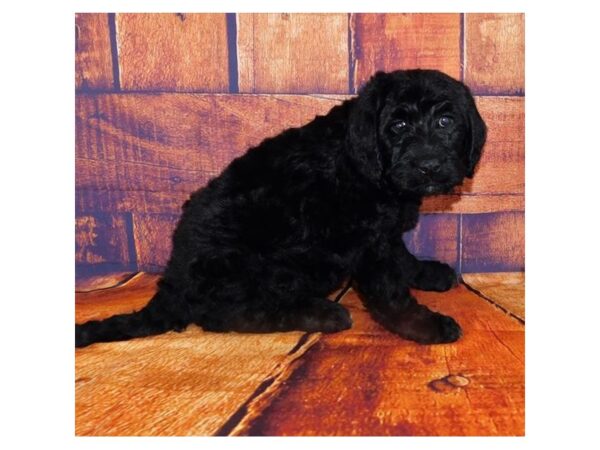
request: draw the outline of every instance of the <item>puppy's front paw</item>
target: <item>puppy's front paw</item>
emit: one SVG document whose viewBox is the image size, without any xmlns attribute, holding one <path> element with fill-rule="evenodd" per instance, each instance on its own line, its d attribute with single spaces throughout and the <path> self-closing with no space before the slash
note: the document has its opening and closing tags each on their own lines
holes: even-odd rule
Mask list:
<svg viewBox="0 0 600 450">
<path fill-rule="evenodd" d="M 462 330 L 456 321 L 451 317 L 427 310 L 423 308 L 422 313 L 417 315 L 413 318 L 408 318 L 397 331 L 402 337 L 427 345 L 435 344 L 450 343 L 457 341 L 462 336 Z"/>
<path fill-rule="evenodd" d="M 456 321 L 452 317 L 439 314 L 438 320 L 439 336 L 438 343 L 448 343 L 457 341 L 462 334 L 462 330 Z"/>
<path fill-rule="evenodd" d="M 420 271 L 411 284 L 411 287 L 422 290 L 444 292 L 454 287 L 458 284 L 457 275 L 453 268 L 447 264 L 436 261 L 422 261 Z"/>
</svg>

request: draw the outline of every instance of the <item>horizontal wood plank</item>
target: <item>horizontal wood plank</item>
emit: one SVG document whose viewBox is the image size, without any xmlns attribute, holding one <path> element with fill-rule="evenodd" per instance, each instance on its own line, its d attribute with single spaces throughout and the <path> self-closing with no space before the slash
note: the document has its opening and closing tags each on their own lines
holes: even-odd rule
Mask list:
<svg viewBox="0 0 600 450">
<path fill-rule="evenodd" d="M 355 91 L 378 70 L 392 71 L 393 70 L 419 68 L 440 70 L 457 79 L 460 77 L 460 14 L 361 14 L 351 15 L 351 30 L 354 61 L 354 85 Z"/>
<path fill-rule="evenodd" d="M 421 212 L 428 213 L 482 213 L 504 211 L 524 211 L 525 207 L 525 198 L 524 194 L 461 194 L 460 189 L 454 194 L 434 196 L 425 198 L 421 208 Z"/>
<path fill-rule="evenodd" d="M 309 14 L 297 13 L 261 14 L 237 14 L 237 39 L 239 83 L 239 92 L 252 93 L 348 93 L 348 14 Z"/>
<path fill-rule="evenodd" d="M 117 14 L 116 18 L 117 38 L 119 53 L 120 85 L 123 90 L 157 90 L 180 91 L 229 92 L 228 50 L 226 18 L 225 14 L 198 14 L 178 13 L 176 14 Z"/>
<path fill-rule="evenodd" d="M 114 85 L 111 49 L 109 30 L 108 14 L 102 13 L 77 13 L 75 17 L 76 36 L 75 71 L 75 84 L 77 89 L 104 90 L 112 89 Z"/>
<path fill-rule="evenodd" d="M 415 292 L 421 302 L 433 309 L 453 316 L 462 325 L 464 336 L 454 344 L 423 346 L 403 340 L 383 329 L 371 319 L 355 295 L 347 294 L 342 302 L 350 309 L 354 322 L 353 329 L 325 336 L 295 365 L 295 371 L 266 405 L 260 402 L 248 406 L 250 420 L 242 421 L 231 433 L 235 435 L 279 436 L 379 436 L 398 435 L 522 436 L 524 432 L 524 326 L 462 286 L 443 294 Z"/>
<path fill-rule="evenodd" d="M 319 114 L 324 114 L 347 96 L 244 95 L 140 94 L 77 95 L 76 139 L 76 205 L 80 211 L 136 211 L 150 213 L 179 213 L 181 205 L 188 195 L 219 173 L 231 160 L 262 140 L 292 126 L 300 126 Z M 469 194 L 462 197 L 451 196 L 430 198 L 425 201 L 424 212 L 485 212 L 523 209 L 524 175 L 523 164 L 524 154 L 523 99 L 503 97 L 494 98 L 480 97 L 477 101 L 490 129 L 487 143 L 476 176 L 457 191 Z"/>
<path fill-rule="evenodd" d="M 217 432 L 265 380 L 276 379 L 319 338 L 317 333 L 299 342 L 304 333 L 298 332 L 267 334 L 209 333 L 191 325 L 184 333 L 171 332 L 158 336 L 122 342 L 98 344 L 75 350 L 76 436 L 100 436 L 161 435 L 166 436 L 211 435 Z M 81 322 L 139 309 L 150 299 L 156 289 L 157 276 L 141 274 L 119 288 L 76 294 L 76 321 Z"/>
<path fill-rule="evenodd" d="M 520 95 L 524 93 L 524 53 L 525 49 L 524 36 L 524 14 L 466 14 L 465 25 L 465 81 L 476 94 L 515 94 Z"/>
<path fill-rule="evenodd" d="M 311 96 L 158 94 L 154 95 L 132 94 L 112 95 L 79 95 L 76 104 L 76 203 L 78 210 L 86 211 L 93 210 L 179 213 L 181 205 L 191 192 L 202 186 L 213 176 L 217 175 L 229 162 L 266 138 L 275 135 L 289 127 L 303 125 L 319 114 L 324 114 L 341 101 L 338 97 Z"/>
<path fill-rule="evenodd" d="M 462 259 L 462 272 L 508 272 L 523 271 L 525 266 L 525 224 L 523 212 L 501 212 L 485 214 L 462 215 L 461 237 Z"/>
<path fill-rule="evenodd" d="M 521 320 L 525 320 L 525 272 L 502 272 L 500 273 L 470 273 L 462 275 L 463 282 L 483 296 Z"/>
</svg>

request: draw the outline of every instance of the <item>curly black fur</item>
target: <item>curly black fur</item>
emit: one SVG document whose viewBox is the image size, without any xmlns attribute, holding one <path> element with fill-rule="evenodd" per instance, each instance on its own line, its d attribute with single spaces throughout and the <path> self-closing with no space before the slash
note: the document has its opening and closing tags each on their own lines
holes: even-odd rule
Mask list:
<svg viewBox="0 0 600 450">
<path fill-rule="evenodd" d="M 183 213 L 173 236 L 173 250 L 155 296 L 142 311 L 76 325 L 76 346 L 85 346 L 95 342 L 122 340 L 183 329 L 192 322 L 209 331 L 269 332 L 295 330 L 334 332 L 350 328 L 352 321 L 346 308 L 325 298 L 349 277 L 375 320 L 402 337 L 426 344 L 456 341 L 462 332 L 454 319 L 432 311 L 416 302 L 408 288 L 443 291 L 457 284 L 454 269 L 437 261 L 418 261 L 406 248 L 401 235 L 416 226 L 422 196 L 447 192 L 472 175 L 485 141 L 486 129 L 467 87 L 437 70 L 409 70 L 375 74 L 356 96 L 300 128 L 292 128 L 265 141 L 233 161 L 221 174 L 191 196 L 183 206 Z"/>
</svg>

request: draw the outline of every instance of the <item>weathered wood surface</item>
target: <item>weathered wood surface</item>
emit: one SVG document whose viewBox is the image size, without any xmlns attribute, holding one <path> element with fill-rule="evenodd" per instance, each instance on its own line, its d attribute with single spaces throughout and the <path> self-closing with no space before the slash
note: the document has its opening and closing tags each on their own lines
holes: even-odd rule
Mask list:
<svg viewBox="0 0 600 450">
<path fill-rule="evenodd" d="M 461 192 L 477 193 L 510 194 L 524 194 L 525 179 L 524 166 L 525 155 L 524 106 L 524 97 L 476 97 L 477 106 L 488 127 L 488 134 L 481 158 L 473 179 L 467 180 L 459 190 Z"/>
<path fill-rule="evenodd" d="M 75 85 L 77 89 L 106 90 L 112 89 L 114 85 L 108 15 L 104 13 L 77 13 L 75 17 Z"/>
<path fill-rule="evenodd" d="M 348 14 L 303 14 L 297 13 L 261 14 L 237 14 L 237 47 L 239 82 L 239 92 L 252 93 L 347 93 L 349 89 L 348 50 Z"/>
<path fill-rule="evenodd" d="M 129 95 L 103 94 L 99 95 L 81 95 L 77 97 L 76 139 L 77 209 L 83 211 L 170 213 L 180 214 L 180 206 L 190 193 L 218 174 L 234 158 L 241 155 L 251 146 L 292 126 L 301 126 L 319 114 L 325 114 L 346 96 L 246 95 L 187 95 L 183 94 Z M 423 211 L 481 212 L 523 209 L 524 175 L 524 111 L 522 99 L 503 97 L 495 98 L 484 97 L 476 99 L 491 130 L 476 176 L 456 191 L 467 193 L 464 197 L 443 196 L 427 199 Z M 486 195 L 480 198 L 473 194 Z"/>
<path fill-rule="evenodd" d="M 409 250 L 420 259 L 434 259 L 445 262 L 456 268 L 459 266 L 459 253 L 458 244 L 459 240 L 458 236 L 459 230 L 459 216 L 455 214 L 422 214 L 415 229 L 408 232 L 404 235 L 404 240 Z"/>
<path fill-rule="evenodd" d="M 258 399 L 247 407 L 248 413 L 230 433 L 236 435 L 433 435 L 523 436 L 524 432 L 524 326 L 462 286 L 443 294 L 419 292 L 415 294 L 424 304 L 455 317 L 462 326 L 464 335 L 457 343 L 431 346 L 423 346 L 403 340 L 389 333 L 373 322 L 354 294 L 348 293 L 342 302 L 350 308 L 354 322 L 352 330 L 332 335 L 325 335 L 299 360 L 294 363 L 295 370 L 277 392 L 264 399 Z"/>
<path fill-rule="evenodd" d="M 339 97 L 315 96 L 263 95 L 129 94 L 78 95 L 76 103 L 76 207 L 78 211 L 134 212 L 180 214 L 182 204 L 189 195 L 219 173 L 229 162 L 266 138 L 275 135 L 289 127 L 303 125 L 319 114 L 324 114 L 341 101 Z"/>
<path fill-rule="evenodd" d="M 291 363 L 316 341 L 318 333 L 299 340 L 305 335 L 300 332 L 268 334 L 208 333 L 191 325 L 184 333 L 172 332 L 158 336 L 129 341 L 94 345 L 75 351 L 76 385 L 76 435 L 210 435 L 216 433 L 266 379 L 276 385 Z M 145 305 L 155 291 L 156 276 L 138 274 L 123 285 L 112 289 L 76 294 L 76 322 L 104 318 L 117 313 L 129 312 Z"/>
<path fill-rule="evenodd" d="M 133 230 L 137 256 L 138 270 L 156 272 L 165 267 L 171 252 L 172 246 L 172 234 L 179 220 L 179 216 L 168 214 L 133 214 Z"/>
<path fill-rule="evenodd" d="M 424 213 L 484 213 L 504 211 L 524 211 L 525 207 L 525 199 L 524 194 L 481 194 L 461 193 L 459 189 L 453 194 L 433 196 L 424 198 L 421 210 Z"/>
<path fill-rule="evenodd" d="M 75 260 L 77 264 L 85 263 L 89 264 L 112 263 L 134 263 L 136 258 L 130 245 L 133 237 L 130 232 L 131 226 L 131 215 L 124 213 L 109 214 L 105 213 L 80 214 L 76 217 L 75 226 Z"/>
<path fill-rule="evenodd" d="M 461 256 L 462 272 L 500 272 L 523 271 L 525 267 L 525 223 L 524 212 L 499 212 L 497 213 L 466 215 L 462 215 L 461 236 L 461 244 L 462 252 Z"/>
<path fill-rule="evenodd" d="M 75 289 L 77 293 L 82 293 L 113 288 L 124 284 L 137 275 L 137 273 L 127 272 L 113 272 L 97 276 L 91 276 L 76 278 L 76 282 Z"/>
<path fill-rule="evenodd" d="M 466 14 L 465 33 L 465 80 L 475 93 L 496 94 L 524 94 L 524 14 Z"/>
<path fill-rule="evenodd" d="M 525 272 L 519 272 L 509 273 L 504 272 L 500 273 L 470 273 L 461 275 L 463 282 L 478 293 L 521 320 L 525 321 Z"/>
<path fill-rule="evenodd" d="M 352 14 L 350 22 L 354 64 L 354 85 L 355 91 L 378 70 L 391 70 L 416 68 L 440 70 L 456 78 L 460 78 L 460 27 L 461 23 L 460 14 Z"/>
<path fill-rule="evenodd" d="M 225 14 L 116 14 L 117 41 L 119 50 L 119 63 L 120 85 L 123 90 L 155 90 L 217 92 L 229 92 L 228 50 L 226 18 Z"/>
<path fill-rule="evenodd" d="M 524 325 L 462 286 L 443 294 L 414 291 L 422 303 L 457 318 L 465 334 L 457 343 L 433 346 L 423 346 L 405 341 L 389 333 L 373 322 L 352 290 L 341 300 L 351 311 L 354 322 L 352 330 L 332 335 L 289 333 L 257 335 L 205 333 L 196 326 L 183 332 L 108 344 L 96 344 L 76 351 L 76 435 L 486 435 L 524 435 Z M 117 287 L 76 294 L 76 322 L 102 318 L 142 307 L 154 293 L 157 276 L 138 273 Z M 495 274 L 472 279 L 500 285 L 504 282 L 516 289 L 522 279 L 518 274 Z"/>
</svg>

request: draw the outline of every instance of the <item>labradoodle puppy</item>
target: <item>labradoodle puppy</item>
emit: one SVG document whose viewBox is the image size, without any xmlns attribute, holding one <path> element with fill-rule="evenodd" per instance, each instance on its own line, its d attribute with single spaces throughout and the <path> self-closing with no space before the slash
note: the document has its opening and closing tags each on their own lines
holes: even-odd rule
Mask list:
<svg viewBox="0 0 600 450">
<path fill-rule="evenodd" d="M 486 128 L 467 86 L 440 72 L 426 69 L 376 73 L 357 95 L 301 127 L 292 128 L 264 141 L 234 161 L 218 176 L 184 202 L 182 215 L 173 236 L 172 254 L 154 297 L 142 310 L 76 326 L 76 346 L 85 346 L 96 342 L 122 340 L 180 330 L 193 323 L 208 331 L 267 332 L 302 330 L 310 332 L 334 332 L 348 329 L 352 323 L 348 310 L 326 297 L 349 279 L 374 319 L 398 336 L 424 344 L 451 342 L 460 338 L 461 330 L 455 320 L 419 304 L 408 289 L 446 291 L 457 284 L 455 271 L 445 263 L 417 260 L 406 248 L 401 235 L 416 226 L 422 196 L 446 193 L 473 174 L 486 137 Z"/>
</svg>

